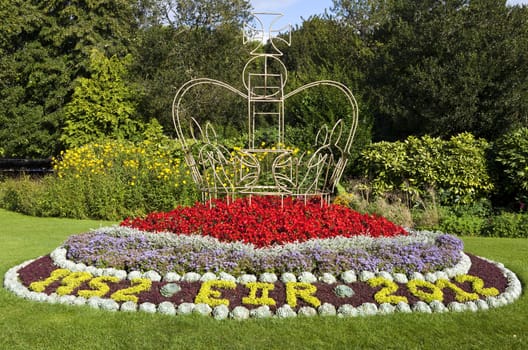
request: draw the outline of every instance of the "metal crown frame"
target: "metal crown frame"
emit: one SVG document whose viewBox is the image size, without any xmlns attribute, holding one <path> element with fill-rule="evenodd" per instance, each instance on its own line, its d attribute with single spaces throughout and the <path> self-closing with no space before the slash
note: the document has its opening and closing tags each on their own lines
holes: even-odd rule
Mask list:
<svg viewBox="0 0 528 350">
<path fill-rule="evenodd" d="M 279 58 L 283 55 L 275 43 L 280 42 L 291 45 L 291 31 L 286 39 L 272 35 L 292 27 L 288 26 L 277 30 L 273 27 L 283 15 L 279 13 L 255 13 L 254 15 L 259 27 L 246 26 L 244 42 L 258 43 L 242 72 L 242 82 L 247 92 L 241 91 L 224 82 L 208 78 L 192 79 L 180 87 L 175 96 L 173 103 L 173 120 L 178 139 L 185 154 L 186 163 L 190 169 L 192 177 L 202 193 L 203 201 L 223 195 L 232 198 L 243 195 L 263 195 L 298 196 L 305 198 L 316 196 L 328 201 L 341 177 L 347 163 L 358 122 L 358 109 L 356 100 L 348 87 L 341 83 L 330 80 L 321 80 L 304 85 L 288 93 L 283 92 L 288 78 L 287 69 Z M 299 155 L 294 150 L 286 147 L 284 104 L 287 99 L 305 90 L 317 86 L 328 86 L 336 88 L 345 95 L 352 109 L 351 125 L 345 129 L 344 121 L 339 119 L 331 129 L 325 125 L 321 126 L 314 143 L 316 151 L 308 151 Z M 182 127 L 183 120 L 180 115 L 182 99 L 188 91 L 197 86 L 205 84 L 222 87 L 247 100 L 248 117 L 248 147 L 229 150 L 219 140 L 212 124 L 207 122 L 202 126 L 195 118 L 191 118 L 185 133 Z M 278 138 L 274 147 L 260 148 L 255 143 L 255 133 L 259 117 L 275 120 L 278 130 Z M 257 52 L 267 35 L 271 45 L 272 53 Z M 273 17 L 266 34 L 261 16 L 269 16 Z M 342 134 L 347 129 L 347 135 Z"/>
</svg>

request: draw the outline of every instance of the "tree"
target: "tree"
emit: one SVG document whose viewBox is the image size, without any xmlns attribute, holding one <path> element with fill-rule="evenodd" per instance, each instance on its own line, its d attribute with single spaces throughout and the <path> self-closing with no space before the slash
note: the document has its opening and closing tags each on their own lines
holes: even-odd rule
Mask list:
<svg viewBox="0 0 528 350">
<path fill-rule="evenodd" d="M 363 99 L 364 93 L 363 87 L 365 76 L 363 72 L 367 58 L 371 52 L 364 44 L 353 28 L 331 18 L 314 16 L 306 20 L 292 32 L 291 47 L 283 47 L 284 55 L 283 60 L 290 74 L 287 86 L 287 92 L 306 84 L 319 80 L 333 80 L 344 84 L 351 90 L 359 104 L 359 124 L 354 143 L 352 157 L 357 156 L 364 145 L 370 142 L 370 132 L 372 125 L 372 117 Z M 341 118 L 349 125 L 352 111 L 346 98 L 338 89 L 326 86 L 308 89 L 286 101 L 286 117 L 291 126 L 303 130 L 298 133 L 298 143 L 302 142 L 307 146 L 312 146 L 319 127 L 324 124 L 331 127 Z"/>
<path fill-rule="evenodd" d="M 63 146 L 59 141 L 64 123 L 63 107 L 70 99 L 73 92 L 73 81 L 78 77 L 86 76 L 90 51 L 94 46 L 110 54 L 126 55 L 131 47 L 135 33 L 141 21 L 142 13 L 138 7 L 139 2 L 126 0 L 101 0 L 87 1 L 81 0 L 61 1 L 1 0 L 0 10 L 3 20 L 0 25 L 0 98 L 3 102 L 0 107 L 0 138 L 7 157 L 46 157 L 56 154 Z"/>
<path fill-rule="evenodd" d="M 164 12 L 168 19 L 157 25 L 142 29 L 138 38 L 139 43 L 133 72 L 136 82 L 144 87 L 145 94 L 138 109 L 145 119 L 157 118 L 167 131 L 173 129 L 171 107 L 174 96 L 178 88 L 191 79 L 207 77 L 223 81 L 242 90 L 241 73 L 246 62 L 250 57 L 250 48 L 243 44 L 242 23 L 249 20 L 249 1 L 168 1 L 164 0 L 159 2 L 166 7 Z M 239 128 L 238 121 L 246 115 L 247 102 L 224 89 L 206 86 L 193 88 L 183 101 L 185 114 L 199 119 L 206 117 L 221 127 L 220 131 L 226 136 L 234 136 Z M 182 10 L 176 18 L 170 13 Z"/>
<path fill-rule="evenodd" d="M 368 86 L 372 99 L 370 105 L 376 116 L 375 130 L 377 139 L 401 139 L 409 135 L 420 135 L 451 136 L 461 132 L 468 131 L 479 137 L 493 139 L 516 125 L 526 123 L 528 80 L 528 23 L 524 20 L 528 14 L 526 7 L 507 7 L 505 1 L 487 0 L 476 1 L 460 0 L 428 0 L 419 2 L 408 0 L 386 1 L 388 14 L 371 35 L 376 50 L 368 72 Z"/>
<path fill-rule="evenodd" d="M 79 77 L 75 82 L 76 86 L 71 101 L 64 107 L 65 125 L 61 139 L 68 147 L 77 147 L 105 137 L 120 139 L 133 137 L 137 134 L 139 125 L 133 118 L 135 111 L 137 90 L 127 84 L 123 78 L 127 75 L 127 65 L 131 60 L 130 54 L 120 61 L 115 55 L 109 58 L 96 49 L 92 49 L 90 60 L 90 78 Z"/>
</svg>

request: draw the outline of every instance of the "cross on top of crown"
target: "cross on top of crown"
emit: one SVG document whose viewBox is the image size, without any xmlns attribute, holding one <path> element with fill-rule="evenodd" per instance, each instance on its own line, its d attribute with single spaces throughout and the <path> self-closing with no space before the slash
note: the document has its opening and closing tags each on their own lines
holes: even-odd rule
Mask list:
<svg viewBox="0 0 528 350">
<path fill-rule="evenodd" d="M 244 33 L 244 44 L 250 42 L 259 44 L 251 51 L 251 55 L 263 55 L 263 53 L 257 51 L 268 39 L 274 52 L 268 53 L 267 55 L 280 56 L 284 55 L 276 45 L 280 42 L 284 43 L 289 46 L 291 43 L 291 24 L 281 25 L 280 20 L 284 15 L 280 13 L 273 13 L 261 12 L 259 13 L 253 13 L 253 17 L 254 21 L 247 23 Z M 279 28 L 275 26 L 279 24 Z M 283 34 L 280 36 L 277 34 Z"/>
</svg>

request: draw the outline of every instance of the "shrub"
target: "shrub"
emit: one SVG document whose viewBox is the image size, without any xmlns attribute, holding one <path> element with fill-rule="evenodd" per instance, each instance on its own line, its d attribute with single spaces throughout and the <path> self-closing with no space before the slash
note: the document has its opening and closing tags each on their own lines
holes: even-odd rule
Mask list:
<svg viewBox="0 0 528 350">
<path fill-rule="evenodd" d="M 525 127 L 506 134 L 499 138 L 493 146 L 493 150 L 494 158 L 498 180 L 499 190 L 504 194 L 510 195 L 520 202 L 528 203 L 528 128 Z"/>
<path fill-rule="evenodd" d="M 148 140 L 138 143 L 127 141 L 108 140 L 89 144 L 62 152 L 59 158 L 54 160 L 54 168 L 55 174 L 39 180 L 23 179 L 6 181 L 2 186 L 0 204 L 5 208 L 31 215 L 118 220 L 130 215 L 143 215 L 153 211 L 169 210 L 181 205 L 191 205 L 199 198 L 188 170 L 182 159 L 182 155 L 174 142 L 162 137 L 156 140 Z"/>
<path fill-rule="evenodd" d="M 439 228 L 440 231 L 450 234 L 453 234 L 463 236 L 479 236 L 484 225 L 486 220 L 480 217 L 467 214 L 460 216 L 452 215 L 448 215 L 443 218 L 440 223 Z"/>
<path fill-rule="evenodd" d="M 469 203 L 488 194 L 494 187 L 488 172 L 485 154 L 490 145 L 483 139 L 475 139 L 470 133 L 464 133 L 453 137 L 448 141 L 428 136 L 417 138 L 412 136 L 403 142 L 381 142 L 372 144 L 361 153 L 358 164 L 363 174 L 370 182 L 374 195 L 381 195 L 391 191 L 400 191 L 407 194 L 411 198 L 418 198 L 433 189 L 438 194 L 440 202 L 448 205 Z"/>
<path fill-rule="evenodd" d="M 487 222 L 483 228 L 482 233 L 484 236 L 495 237 L 524 238 L 528 238 L 528 214 L 524 214 L 507 212 L 503 212 L 498 215 L 491 217 Z"/>
</svg>

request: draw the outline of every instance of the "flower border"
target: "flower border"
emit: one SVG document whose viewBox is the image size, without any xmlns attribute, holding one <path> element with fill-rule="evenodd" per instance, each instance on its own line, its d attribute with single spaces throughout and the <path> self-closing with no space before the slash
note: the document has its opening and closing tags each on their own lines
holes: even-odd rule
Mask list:
<svg viewBox="0 0 528 350">
<path fill-rule="evenodd" d="M 432 299 L 429 303 L 419 301 L 411 306 L 404 302 L 375 304 L 368 301 L 356 307 L 345 303 L 337 308 L 333 304 L 312 302 L 310 306 L 301 307 L 296 313 L 288 303 L 278 307 L 274 314 L 266 304 L 252 310 L 240 305 L 231 310 L 223 303 L 218 303 L 212 307 L 207 303 L 183 303 L 176 306 L 170 302 L 163 302 L 157 305 L 149 302 L 138 304 L 131 300 L 127 300 L 120 305 L 116 300 L 94 296 L 88 298 L 69 295 L 47 294 L 30 290 L 21 283 L 17 272 L 39 258 L 27 261 L 8 270 L 5 275 L 4 284 L 6 289 L 23 298 L 35 301 L 75 305 L 87 305 L 94 308 L 112 311 L 136 311 L 174 315 L 195 313 L 205 315 L 211 315 L 218 320 L 228 318 L 239 319 L 276 317 L 283 318 L 296 316 L 335 315 L 342 317 L 364 316 L 397 312 L 420 312 L 425 313 L 450 311 L 454 312 L 486 310 L 490 308 L 500 307 L 511 303 L 520 297 L 522 290 L 521 283 L 516 275 L 502 264 L 484 258 L 480 258 L 497 266 L 507 279 L 508 284 L 504 292 L 496 296 L 487 296 L 485 300 L 480 299 L 461 302 L 451 302 L 446 306 L 441 301 Z M 202 275 L 189 273 L 181 277 L 182 281 L 200 281 L 213 285 L 217 283 L 232 286 L 236 283 L 254 283 L 255 288 L 271 289 L 270 284 L 278 279 L 274 274 L 262 274 L 257 283 L 255 275 L 243 275 L 237 279 L 229 275 L 206 273 Z M 308 298 L 311 284 L 317 280 L 327 283 L 335 283 L 336 279 L 326 275 L 318 278 L 310 273 L 304 273 L 296 277 L 292 274 L 283 274 L 280 279 L 287 284 L 290 283 L 292 287 L 288 289 L 289 293 L 304 293 Z M 111 276 L 133 280 L 160 281 L 162 276 L 153 271 L 144 272 L 134 271 L 128 274 L 124 271 L 113 269 L 97 269 L 86 265 L 82 270 L 73 270 L 72 273 L 89 272 L 96 276 Z M 355 276 L 360 281 L 376 280 L 397 281 L 402 278 L 401 274 L 391 274 L 387 272 L 361 272 Z M 434 274 L 420 275 L 413 275 L 413 280 L 422 280 L 431 283 L 442 280 Z M 56 248 L 52 254 L 53 261 L 61 260 L 64 248 Z M 203 294 L 204 300 L 217 297 L 214 288 Z M 341 280 L 350 282 L 350 273 L 341 275 Z M 164 281 L 177 280 L 174 275 L 166 274 Z M 291 282 L 294 276 L 298 282 Z M 440 276 L 444 276 L 445 272 L 441 272 Z M 295 298 L 291 294 L 286 297 Z M 68 265 L 72 262 L 64 261 Z"/>
</svg>

